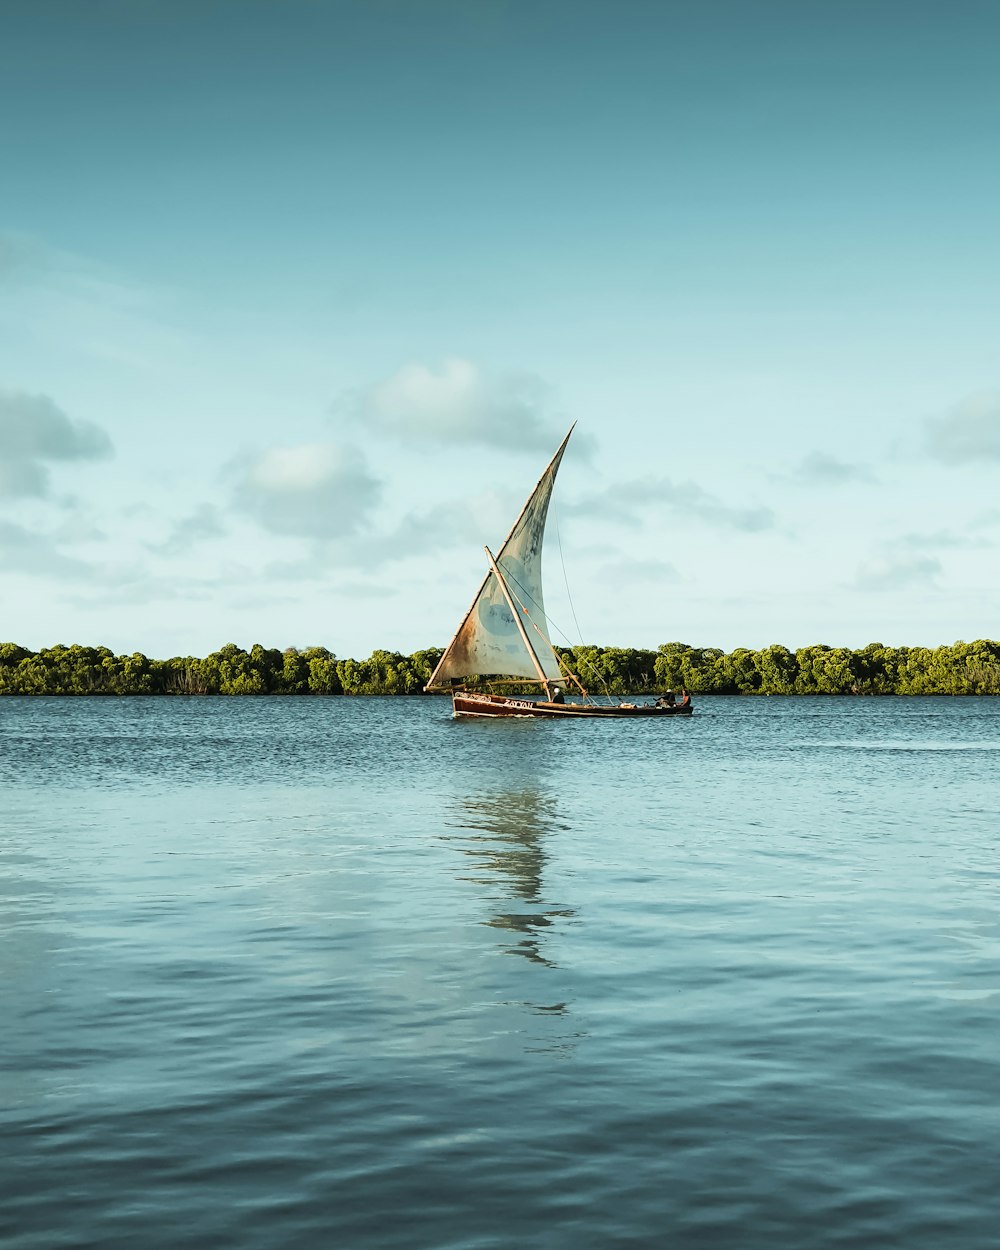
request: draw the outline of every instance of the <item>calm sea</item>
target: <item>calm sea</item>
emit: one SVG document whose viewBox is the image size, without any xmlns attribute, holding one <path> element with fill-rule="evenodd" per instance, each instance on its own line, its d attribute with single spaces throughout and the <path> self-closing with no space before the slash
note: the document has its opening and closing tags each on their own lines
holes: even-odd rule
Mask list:
<svg viewBox="0 0 1000 1250">
<path fill-rule="evenodd" d="M 675 1247 L 811 1250 L 827 1247 L 994 1250 L 1000 1238 L 1000 699 L 701 699 L 695 718 L 647 723 L 454 722 L 442 699 L 0 699 L 0 1239 L 5 1250 L 211 1248 L 297 1250 Z"/>
</svg>

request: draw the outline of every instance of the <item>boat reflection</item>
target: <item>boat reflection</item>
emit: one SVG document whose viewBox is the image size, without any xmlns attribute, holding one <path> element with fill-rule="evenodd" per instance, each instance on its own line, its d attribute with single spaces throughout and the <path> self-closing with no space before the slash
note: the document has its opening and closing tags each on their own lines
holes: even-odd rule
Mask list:
<svg viewBox="0 0 1000 1250">
<path fill-rule="evenodd" d="M 573 909 L 547 904 L 543 891 L 543 874 L 548 858 L 544 845 L 548 836 L 567 827 L 558 818 L 554 800 L 536 788 L 528 787 L 513 791 L 505 791 L 456 800 L 456 811 L 447 824 L 464 832 L 451 838 L 471 863 L 471 871 L 461 878 L 489 890 L 488 897 L 501 904 L 484 923 L 513 935 L 505 951 L 550 967 L 555 966 L 545 953 L 547 932 L 556 921 L 574 916 Z M 562 1003 L 543 1009 L 549 1013 L 563 1008 Z M 495 897 L 497 886 L 503 891 L 500 898 Z"/>
</svg>

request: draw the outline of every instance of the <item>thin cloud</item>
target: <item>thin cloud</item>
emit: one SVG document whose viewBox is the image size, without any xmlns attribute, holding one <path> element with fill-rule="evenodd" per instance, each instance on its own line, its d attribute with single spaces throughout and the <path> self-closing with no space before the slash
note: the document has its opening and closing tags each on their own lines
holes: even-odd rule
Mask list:
<svg viewBox="0 0 1000 1250">
<path fill-rule="evenodd" d="M 59 519 L 50 532 L 52 540 L 60 545 L 71 546 L 106 543 L 109 538 L 108 532 L 94 511 L 84 503 L 75 498 L 57 500 L 63 510 L 55 516 Z"/>
<path fill-rule="evenodd" d="M 274 534 L 321 539 L 344 537 L 356 534 L 366 526 L 371 512 L 381 498 L 383 484 L 371 474 L 363 454 L 352 446 L 322 443 L 269 448 L 256 456 L 243 457 L 229 465 L 229 474 L 234 478 L 233 497 L 234 506 Z"/>
<path fill-rule="evenodd" d="M 115 606 L 144 606 L 162 603 L 175 603 L 211 602 L 218 599 L 222 589 L 228 589 L 228 598 L 244 584 L 235 578 L 182 578 L 151 574 L 141 566 L 105 566 L 95 572 L 84 588 L 71 595 L 65 596 L 66 602 L 76 607 L 87 608 Z"/>
<path fill-rule="evenodd" d="M 941 561 L 932 556 L 886 557 L 885 558 L 867 562 L 860 567 L 855 578 L 854 585 L 857 589 L 876 592 L 903 589 L 913 587 L 934 587 L 942 571 Z"/>
<path fill-rule="evenodd" d="M 373 568 L 416 558 L 440 555 L 457 549 L 472 552 L 489 543 L 496 552 L 518 514 L 523 498 L 514 492 L 487 489 L 476 495 L 423 509 L 409 511 L 393 526 L 380 532 L 372 531 L 330 543 L 326 549 L 327 555 L 339 564 Z"/>
<path fill-rule="evenodd" d="M 963 534 L 945 530 L 939 530 L 932 532 L 912 532 L 901 535 L 891 542 L 894 547 L 915 551 L 977 549 L 987 548 L 994 545 L 987 540 L 973 534 Z"/>
<path fill-rule="evenodd" d="M 102 305 L 124 311 L 145 308 L 150 302 L 150 293 L 130 282 L 104 264 L 90 257 L 66 251 L 53 246 L 41 237 L 13 232 L 0 232 L 0 286 L 32 288 L 90 305 L 92 309 Z"/>
<path fill-rule="evenodd" d="M 90 355 L 103 363 L 112 362 L 117 369 L 159 371 L 193 345 L 188 333 L 175 324 L 177 293 L 140 284 L 94 258 L 60 250 L 38 237 L 0 232 L 0 292 L 4 297 L 5 316 L 17 324 L 22 334 L 34 340 L 45 354 L 57 356 L 67 350 Z"/>
<path fill-rule="evenodd" d="M 652 559 L 648 560 L 636 560 L 618 559 L 599 568 L 594 575 L 597 584 L 614 586 L 625 584 L 631 585 L 668 582 L 676 583 L 682 580 L 681 575 L 675 566 L 670 562 Z"/>
<path fill-rule="evenodd" d="M 844 461 L 824 451 L 814 450 L 806 455 L 791 474 L 791 480 L 802 485 L 835 487 L 855 483 L 873 484 L 877 479 L 869 468 L 861 464 Z"/>
<path fill-rule="evenodd" d="M 928 455 L 944 464 L 957 465 L 1000 460 L 1000 391 L 982 391 L 969 396 L 943 416 L 927 419 L 924 424 L 925 446 Z"/>
<path fill-rule="evenodd" d="M 373 571 L 374 566 L 360 561 L 338 561 L 339 544 L 317 544 L 304 558 L 287 561 L 272 561 L 261 570 L 266 583 L 293 583 L 297 588 L 306 583 L 316 583 L 309 593 L 314 595 L 320 588 L 323 593 L 332 592 L 352 598 L 380 599 L 395 597 L 398 588 L 395 583 L 382 581 L 341 580 L 340 573 L 349 568 L 352 579 L 362 566 L 367 571 Z M 270 606 L 274 600 L 273 590 L 260 595 L 259 603 Z"/>
<path fill-rule="evenodd" d="M 535 374 L 509 372 L 491 376 L 466 359 L 451 358 L 437 370 L 420 363 L 410 363 L 385 380 L 346 397 L 339 406 L 366 427 L 402 441 L 449 445 L 476 445 L 513 450 L 554 450 L 569 421 L 550 413 L 550 388 Z M 577 440 L 585 449 L 588 440 Z"/>
<path fill-rule="evenodd" d="M 0 568 L 6 572 L 42 577 L 55 576 L 65 579 L 78 579 L 89 577 L 93 571 L 93 566 L 82 560 L 64 555 L 50 536 L 32 531 L 14 523 L 0 520 Z"/>
<path fill-rule="evenodd" d="M 665 477 L 660 479 L 649 478 L 623 483 L 568 504 L 560 504 L 560 513 L 613 520 L 638 528 L 647 522 L 649 509 L 662 508 L 714 527 L 752 533 L 773 529 L 777 521 L 771 509 L 763 506 L 743 507 L 726 504 L 690 479 L 679 483 Z"/>
<path fill-rule="evenodd" d="M 46 497 L 50 483 L 49 465 L 55 462 L 84 461 L 108 458 L 113 454 L 113 447 L 107 433 L 96 424 L 84 421 L 72 421 L 48 396 L 10 390 L 0 389 L 0 498 Z"/>
<path fill-rule="evenodd" d="M 32 236 L 11 232 L 0 232 L 0 286 L 11 285 L 25 279 L 30 279 L 44 273 L 49 263 L 49 252 L 41 242 Z"/>
<path fill-rule="evenodd" d="M 468 510 L 460 504 L 440 506 L 423 512 L 411 512 L 392 530 L 385 533 L 364 535 L 352 542 L 349 549 L 342 543 L 339 549 L 344 561 L 362 566 L 370 564 L 379 565 L 455 548 L 468 533 L 470 520 Z"/>
<path fill-rule="evenodd" d="M 357 533 L 315 539 L 309 555 L 299 560 L 270 564 L 266 570 L 268 574 L 282 579 L 303 577 L 326 580 L 331 569 L 346 568 L 373 570 L 410 560 L 437 556 L 459 549 L 471 552 L 487 540 L 498 547 L 516 513 L 517 499 L 500 492 L 486 491 L 476 496 L 406 513 L 395 522 L 381 529 L 369 528 Z"/>
<path fill-rule="evenodd" d="M 432 556 L 471 544 L 482 537 L 480 523 L 471 501 L 443 505 L 420 512 L 411 510 L 392 527 L 381 532 L 368 532 L 333 540 L 322 547 L 322 563 L 327 567 L 379 568 L 411 559 Z"/>
<path fill-rule="evenodd" d="M 157 554 L 168 556 L 182 555 L 189 551 L 193 546 L 212 539 L 224 536 L 227 532 L 216 507 L 210 504 L 203 504 L 194 513 L 177 521 L 166 539 L 160 543 L 145 543 L 148 550 Z"/>
</svg>

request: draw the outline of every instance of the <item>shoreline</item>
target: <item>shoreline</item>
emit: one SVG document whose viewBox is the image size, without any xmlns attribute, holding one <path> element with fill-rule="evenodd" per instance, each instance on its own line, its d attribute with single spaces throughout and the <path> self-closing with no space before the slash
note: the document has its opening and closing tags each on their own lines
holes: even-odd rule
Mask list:
<svg viewBox="0 0 1000 1250">
<path fill-rule="evenodd" d="M 823 695 L 842 697 L 1000 695 L 1000 641 L 978 640 L 934 647 L 892 647 L 876 642 L 856 650 L 816 644 L 793 651 L 779 643 L 760 649 L 738 648 L 731 652 L 677 642 L 662 644 L 657 650 L 589 645 L 553 648 L 564 667 L 576 673 L 593 698 L 653 695 L 684 688 L 697 698 L 714 695 L 780 697 Z M 205 657 L 179 656 L 158 660 L 138 652 L 118 656 L 105 646 L 59 645 L 34 651 L 14 643 L 0 643 L 0 696 L 281 696 L 397 696 L 420 697 L 442 653 L 440 648 L 428 648 L 406 655 L 377 648 L 367 659 L 340 658 L 324 647 L 276 649 L 255 644 L 247 651 L 231 643 Z M 523 693 L 524 685 L 479 677 L 468 682 L 466 687 L 512 694 Z"/>
</svg>

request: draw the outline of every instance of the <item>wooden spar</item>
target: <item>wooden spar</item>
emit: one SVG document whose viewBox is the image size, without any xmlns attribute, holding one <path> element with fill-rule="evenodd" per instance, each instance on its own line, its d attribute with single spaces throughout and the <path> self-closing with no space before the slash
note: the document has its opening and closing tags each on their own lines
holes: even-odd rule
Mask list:
<svg viewBox="0 0 1000 1250">
<path fill-rule="evenodd" d="M 575 427 L 574 422 L 526 501 L 522 509 L 507 535 L 499 551 L 499 558 L 503 557 L 504 550 L 517 530 L 540 485 L 552 468 L 560 463 L 563 454 Z M 436 681 L 438 672 L 443 666 L 477 604 L 488 582 L 489 572 L 484 579 L 441 658 L 424 690 L 437 689 Z M 519 619 L 515 611 L 515 620 Z"/>
<path fill-rule="evenodd" d="M 523 642 L 533 662 L 541 684 L 547 695 L 549 694 L 549 681 L 546 676 L 536 653 L 520 618 L 520 611 L 514 600 L 503 576 L 489 548 L 484 547 L 494 574 L 506 600 L 508 607 L 512 614 Z"/>
</svg>

